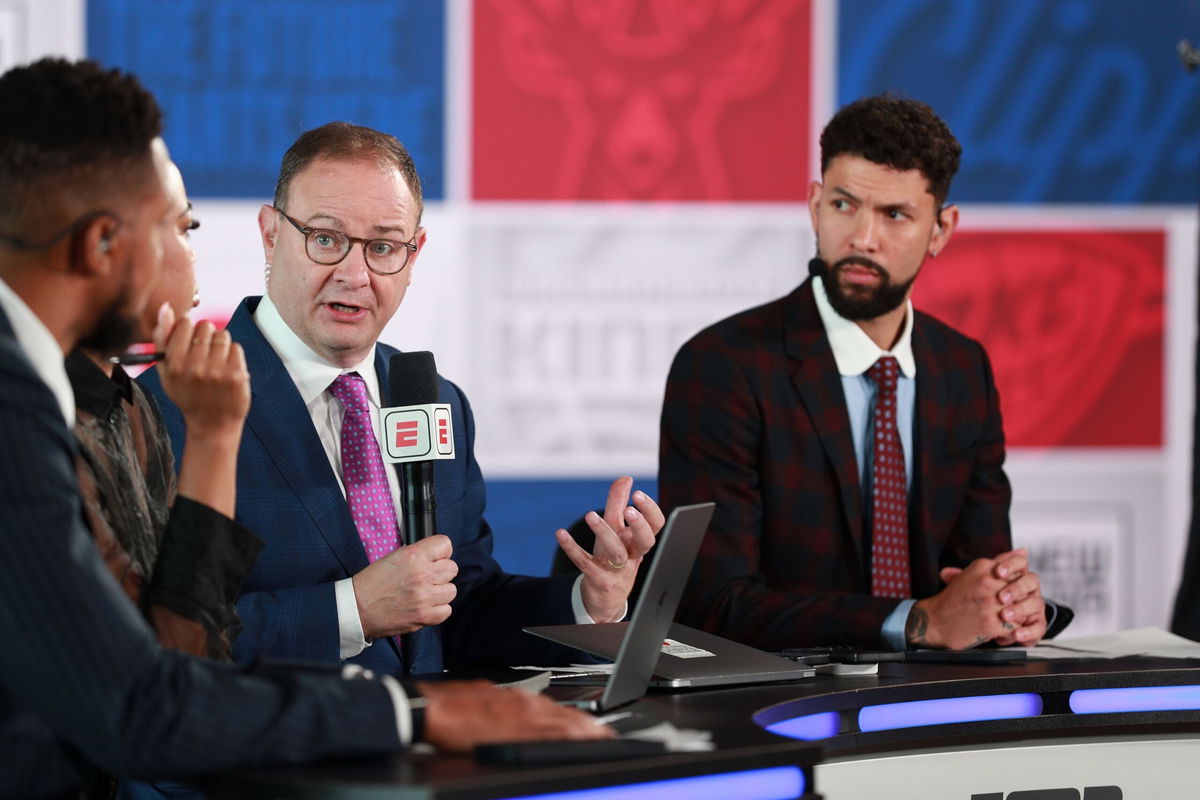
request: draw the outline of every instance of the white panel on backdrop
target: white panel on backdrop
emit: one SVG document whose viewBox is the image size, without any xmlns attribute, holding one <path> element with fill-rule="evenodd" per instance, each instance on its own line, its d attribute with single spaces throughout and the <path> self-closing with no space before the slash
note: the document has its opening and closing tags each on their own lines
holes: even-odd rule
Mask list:
<svg viewBox="0 0 1200 800">
<path fill-rule="evenodd" d="M 76 58 L 83 57 L 85 49 L 85 0 L 0 0 L 0 73 L 17 64 L 35 60 L 48 55 Z"/>
<path fill-rule="evenodd" d="M 1163 459 L 1156 452 L 1017 452 L 1010 456 L 1008 469 L 1014 492 L 1012 519 L 1014 545 L 1028 547 L 1043 582 L 1043 593 L 1073 606 L 1078 616 L 1066 635 L 1085 635 L 1150 624 L 1165 625 L 1170 598 L 1161 583 L 1173 584 L 1179 563 L 1164 564 L 1164 527 Z"/>
<path fill-rule="evenodd" d="M 27 50 L 29 34 L 28 12 L 23 3 L 0 4 L 0 70 L 5 70 L 28 59 Z"/>
<path fill-rule="evenodd" d="M 493 475 L 603 475 L 624 472 L 651 476 L 657 469 L 658 420 L 665 377 L 676 350 L 691 335 L 720 318 L 787 293 L 802 280 L 814 248 L 804 207 L 598 206 L 491 208 L 473 215 L 470 233 L 470 299 L 467 311 L 471 325 L 472 395 L 479 421 L 478 452 Z"/>
<path fill-rule="evenodd" d="M 1043 594 L 1072 608 L 1076 615 L 1070 629 L 1071 636 L 1110 632 L 1124 626 L 1122 617 L 1130 618 L 1129 610 L 1120 602 L 1126 585 L 1129 562 L 1127 551 L 1134 532 L 1132 524 L 1134 516 L 1128 507 L 1119 503 L 1096 504 L 1092 502 L 1050 504 L 1019 502 L 1014 510 L 1013 517 L 1016 544 L 1028 548 L 1031 554 L 1031 567 L 1040 575 Z"/>
</svg>

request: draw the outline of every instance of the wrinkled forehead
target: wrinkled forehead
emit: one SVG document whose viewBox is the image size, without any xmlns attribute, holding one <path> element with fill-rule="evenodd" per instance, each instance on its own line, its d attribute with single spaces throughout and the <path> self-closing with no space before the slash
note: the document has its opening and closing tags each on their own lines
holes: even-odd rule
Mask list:
<svg viewBox="0 0 1200 800">
<path fill-rule="evenodd" d="M 875 205 L 888 206 L 909 205 L 918 208 L 935 208 L 937 200 L 932 193 L 930 179 L 919 169 L 901 169 L 885 164 L 869 160 L 859 155 L 843 154 L 832 160 L 823 173 L 822 182 L 828 191 Z"/>
</svg>

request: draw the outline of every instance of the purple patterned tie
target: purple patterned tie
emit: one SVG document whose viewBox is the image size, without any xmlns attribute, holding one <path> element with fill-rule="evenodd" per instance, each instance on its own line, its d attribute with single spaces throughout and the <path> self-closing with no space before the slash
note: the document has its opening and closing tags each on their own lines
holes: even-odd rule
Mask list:
<svg viewBox="0 0 1200 800">
<path fill-rule="evenodd" d="M 363 379 L 357 372 L 338 375 L 328 389 L 341 402 L 344 412 L 341 434 L 341 455 L 343 478 L 351 514 L 370 563 L 398 549 L 397 519 L 381 453 L 371 422 L 367 389 Z"/>
<path fill-rule="evenodd" d="M 911 598 L 908 534 L 907 491 L 904 456 L 898 432 L 896 411 L 899 364 L 893 356 L 883 356 L 867 372 L 877 385 L 874 421 L 872 542 L 872 594 L 879 597 Z"/>
</svg>

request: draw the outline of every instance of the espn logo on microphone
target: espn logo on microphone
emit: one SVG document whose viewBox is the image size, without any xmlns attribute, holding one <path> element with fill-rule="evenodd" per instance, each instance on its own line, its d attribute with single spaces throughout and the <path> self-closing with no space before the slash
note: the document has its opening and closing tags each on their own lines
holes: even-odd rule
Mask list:
<svg viewBox="0 0 1200 800">
<path fill-rule="evenodd" d="M 428 404 L 422 405 L 380 409 L 383 461 L 390 463 L 402 463 L 455 458 L 451 412 L 449 404 Z"/>
</svg>

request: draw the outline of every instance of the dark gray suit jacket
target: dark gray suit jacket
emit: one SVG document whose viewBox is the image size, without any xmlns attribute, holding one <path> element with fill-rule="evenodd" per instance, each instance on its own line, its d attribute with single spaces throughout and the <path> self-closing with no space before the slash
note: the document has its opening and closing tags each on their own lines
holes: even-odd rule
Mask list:
<svg viewBox="0 0 1200 800">
<path fill-rule="evenodd" d="M 385 752 L 399 749 L 393 706 L 383 686 L 370 681 L 345 681 L 322 674 L 269 673 L 252 675 L 239 668 L 161 650 L 149 627 L 106 570 L 83 524 L 74 465 L 75 442 L 48 387 L 38 377 L 14 337 L 8 319 L 0 312 L 0 527 L 0 797 L 49 797 L 74 792 L 94 766 L 124 778 L 187 777 L 241 765 L 300 762 L 331 754 Z"/>
</svg>

